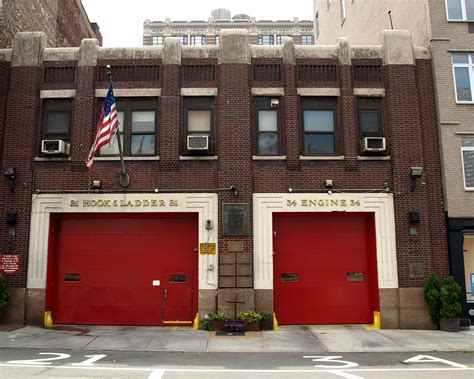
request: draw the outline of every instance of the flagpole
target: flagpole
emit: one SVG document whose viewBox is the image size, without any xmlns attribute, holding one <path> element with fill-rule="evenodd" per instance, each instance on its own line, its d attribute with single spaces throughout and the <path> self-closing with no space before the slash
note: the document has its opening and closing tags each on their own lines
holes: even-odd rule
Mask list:
<svg viewBox="0 0 474 379">
<path fill-rule="evenodd" d="M 125 188 L 129 186 L 130 182 L 130 176 L 126 171 L 123 156 L 121 138 L 120 140 L 120 135 L 117 136 L 120 159 L 121 161 L 122 171 L 120 175 L 120 185 Z M 111 66 L 107 64 L 106 69 L 106 73 L 108 77 L 109 81 L 109 86 L 112 82 L 112 77 Z M 119 133 L 119 130 L 116 132 Z"/>
</svg>

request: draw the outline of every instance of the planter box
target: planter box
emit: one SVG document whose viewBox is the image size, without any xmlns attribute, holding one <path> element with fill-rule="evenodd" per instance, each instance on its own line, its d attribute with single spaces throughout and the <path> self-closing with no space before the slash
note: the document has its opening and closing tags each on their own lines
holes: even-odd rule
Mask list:
<svg viewBox="0 0 474 379">
<path fill-rule="evenodd" d="M 260 321 L 253 321 L 251 322 L 247 322 L 246 325 L 245 330 L 248 331 L 257 331 L 261 330 L 260 323 Z"/>
<path fill-rule="evenodd" d="M 460 323 L 460 318 L 458 318 L 451 320 L 443 318 L 441 318 L 440 321 L 440 329 L 441 331 L 452 332 L 457 332 L 459 331 Z"/>
<path fill-rule="evenodd" d="M 273 330 L 273 319 L 272 317 L 268 317 L 266 320 L 262 320 L 260 324 L 261 324 L 261 329 L 264 330 Z"/>
<path fill-rule="evenodd" d="M 211 331 L 223 331 L 224 329 L 224 325 L 225 321 L 221 321 L 213 320 L 211 326 Z"/>
</svg>

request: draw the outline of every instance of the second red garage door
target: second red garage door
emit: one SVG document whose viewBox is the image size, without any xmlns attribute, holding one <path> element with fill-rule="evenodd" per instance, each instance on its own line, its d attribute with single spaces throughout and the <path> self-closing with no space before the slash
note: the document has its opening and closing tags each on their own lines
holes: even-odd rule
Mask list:
<svg viewBox="0 0 474 379">
<path fill-rule="evenodd" d="M 273 219 L 274 243 L 274 307 L 277 319 L 282 324 L 331 324 L 354 323 L 372 323 L 374 310 L 378 310 L 378 304 L 374 221 L 373 213 L 347 213 L 341 212 L 321 213 L 275 213 Z"/>
<path fill-rule="evenodd" d="M 52 220 L 48 275 L 48 291 L 54 323 L 77 324 L 148 325 L 161 325 L 175 321 L 192 321 L 197 311 L 198 219 L 196 214 L 168 214 L 133 216 L 115 214 L 104 216 L 64 215 Z"/>
</svg>

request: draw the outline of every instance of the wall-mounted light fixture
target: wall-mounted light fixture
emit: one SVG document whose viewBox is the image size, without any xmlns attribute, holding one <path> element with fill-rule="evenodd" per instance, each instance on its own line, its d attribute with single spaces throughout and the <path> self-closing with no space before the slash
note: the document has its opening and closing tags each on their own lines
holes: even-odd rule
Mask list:
<svg viewBox="0 0 474 379">
<path fill-rule="evenodd" d="M 411 191 L 414 191 L 416 184 L 416 180 L 421 178 L 423 174 L 423 168 L 421 167 L 410 167 L 410 176 L 412 180 L 411 189 Z"/>
<path fill-rule="evenodd" d="M 16 175 L 16 169 L 13 167 L 8 167 L 3 170 L 3 176 L 8 179 L 10 188 L 13 192 L 14 188 L 15 181 Z"/>
</svg>

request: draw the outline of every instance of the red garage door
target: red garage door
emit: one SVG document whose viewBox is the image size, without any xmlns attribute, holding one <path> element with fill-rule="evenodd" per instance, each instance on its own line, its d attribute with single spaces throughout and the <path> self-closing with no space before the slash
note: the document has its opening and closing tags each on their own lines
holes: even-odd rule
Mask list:
<svg viewBox="0 0 474 379">
<path fill-rule="evenodd" d="M 52 221 L 52 239 L 48 272 L 48 294 L 54 322 L 70 324 L 160 325 L 172 321 L 191 321 L 197 310 L 198 217 L 193 214 L 177 214 L 145 216 L 126 216 L 116 214 L 96 217 L 75 215 L 63 216 Z"/>
<path fill-rule="evenodd" d="M 274 244 L 274 308 L 278 321 L 283 324 L 331 324 L 354 323 L 372 323 L 374 310 L 378 309 L 376 261 L 373 213 L 354 213 L 334 212 L 332 213 L 276 213 L 273 218 Z"/>
</svg>

